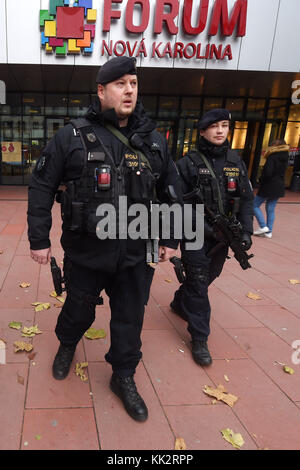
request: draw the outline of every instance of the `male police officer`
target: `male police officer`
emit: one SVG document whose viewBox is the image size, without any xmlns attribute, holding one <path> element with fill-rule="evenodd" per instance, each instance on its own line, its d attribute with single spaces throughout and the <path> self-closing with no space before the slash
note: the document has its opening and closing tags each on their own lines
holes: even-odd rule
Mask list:
<svg viewBox="0 0 300 470">
<path fill-rule="evenodd" d="M 146 263 L 146 240 L 111 236 L 107 239 L 100 239 L 96 235 L 96 228 L 101 218 L 95 213 L 102 203 L 111 203 L 117 212 L 120 196 L 128 196 L 128 203 L 141 203 L 149 207 L 156 194 L 161 202 L 171 202 L 170 195 L 176 194 L 176 184 L 180 188 L 178 172 L 168 153 L 167 142 L 155 130 L 155 125 L 146 115 L 141 104 L 136 101 L 138 88 L 135 58 L 120 57 L 111 59 L 100 68 L 97 77 L 99 100 L 91 106 L 84 118 L 76 120 L 59 131 L 47 145 L 35 168 L 29 188 L 28 229 L 32 259 L 43 264 L 49 262 L 51 255 L 49 233 L 51 226 L 51 210 L 56 192 L 61 182 L 68 188 L 60 194 L 63 220 L 62 246 L 65 252 L 64 268 L 67 296 L 57 322 L 56 332 L 60 345 L 53 364 L 53 376 L 57 379 L 64 379 L 68 374 L 77 343 L 95 319 L 95 307 L 99 300 L 99 294 L 104 288 L 109 297 L 111 312 L 110 332 L 112 345 L 104 358 L 112 365 L 113 373 L 110 384 L 112 391 L 122 400 L 126 410 L 132 418 L 138 421 L 146 421 L 148 414 L 147 407 L 137 391 L 133 377 L 141 355 L 141 333 L 149 272 L 154 270 Z M 167 261 L 178 245 L 178 241 L 171 239 L 167 241 L 160 240 L 159 253 L 161 261 Z"/>
<path fill-rule="evenodd" d="M 213 361 L 207 346 L 207 341 L 210 331 L 210 316 L 211 310 L 208 295 L 208 287 L 221 272 L 228 253 L 228 245 L 223 239 L 222 234 L 212 228 L 207 219 L 207 210 L 216 215 L 220 212 L 220 207 L 224 208 L 224 214 L 235 216 L 242 225 L 241 247 L 246 251 L 251 247 L 251 235 L 253 231 L 253 196 L 245 165 L 237 153 L 229 148 L 228 135 L 231 116 L 227 109 L 214 109 L 205 114 L 199 124 L 200 136 L 198 147 L 198 151 L 192 152 L 180 159 L 177 164 L 182 180 L 182 188 L 184 195 L 189 194 L 185 200 L 190 203 L 204 203 L 205 208 L 204 233 L 204 246 L 199 250 L 186 250 L 184 241 L 182 245 L 182 261 L 185 269 L 186 279 L 175 294 L 174 299 L 170 306 L 174 312 L 178 314 L 188 322 L 188 329 L 192 339 L 192 356 L 196 363 L 207 367 Z"/>
</svg>

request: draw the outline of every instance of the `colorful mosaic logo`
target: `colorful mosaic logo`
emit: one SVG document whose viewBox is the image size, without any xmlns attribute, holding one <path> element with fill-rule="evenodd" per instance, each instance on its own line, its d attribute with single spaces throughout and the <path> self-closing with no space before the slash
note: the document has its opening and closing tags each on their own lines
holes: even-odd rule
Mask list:
<svg viewBox="0 0 300 470">
<path fill-rule="evenodd" d="M 93 41 L 95 37 L 95 25 L 98 11 L 92 8 L 93 0 L 50 0 L 50 5 L 49 10 L 40 10 L 41 44 L 45 49 L 46 53 L 50 54 L 54 53 L 58 56 L 65 56 L 68 54 L 91 54 L 93 51 Z"/>
</svg>

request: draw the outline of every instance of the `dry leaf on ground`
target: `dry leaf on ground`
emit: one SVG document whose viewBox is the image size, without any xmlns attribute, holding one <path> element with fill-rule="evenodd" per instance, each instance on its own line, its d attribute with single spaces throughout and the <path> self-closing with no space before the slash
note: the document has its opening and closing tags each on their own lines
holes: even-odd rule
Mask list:
<svg viewBox="0 0 300 470">
<path fill-rule="evenodd" d="M 242 435 L 239 433 L 235 433 L 230 429 L 229 428 L 221 430 L 222 435 L 225 440 L 231 444 L 234 448 L 239 449 L 243 446 L 244 442 Z"/>
<path fill-rule="evenodd" d="M 22 324 L 21 322 L 17 322 L 13 321 L 11 322 L 10 322 L 8 326 L 11 328 L 19 330 L 22 328 Z"/>
<path fill-rule="evenodd" d="M 173 281 L 170 279 L 165 279 L 165 282 L 170 283 Z"/>
<path fill-rule="evenodd" d="M 51 306 L 50 303 L 36 302 L 32 303 L 33 306 L 35 306 L 35 311 L 38 312 L 44 310 L 50 309 Z"/>
<path fill-rule="evenodd" d="M 106 333 L 104 329 L 97 329 L 90 327 L 84 334 L 85 337 L 92 340 L 97 339 L 104 338 L 106 337 Z"/>
<path fill-rule="evenodd" d="M 286 373 L 292 374 L 290 375 L 294 374 L 295 370 L 290 367 L 286 365 L 285 366 L 284 364 L 283 369 Z"/>
<path fill-rule="evenodd" d="M 249 292 L 245 295 L 249 298 L 253 300 L 260 300 L 263 298 L 257 294 L 254 293 L 249 291 Z"/>
<path fill-rule="evenodd" d="M 87 381 L 88 379 L 84 373 L 84 369 L 88 367 L 88 362 L 84 362 L 82 363 L 76 363 L 75 370 L 75 374 L 80 377 L 81 380 L 83 381 Z"/>
<path fill-rule="evenodd" d="M 24 327 L 22 331 L 22 336 L 27 337 L 33 337 L 37 334 L 41 334 L 42 332 L 42 331 L 38 329 L 38 325 L 36 325 L 34 326 L 28 327 Z"/>
<path fill-rule="evenodd" d="M 293 279 L 289 279 L 290 284 L 295 285 L 296 284 L 300 284 L 300 280 Z"/>
<path fill-rule="evenodd" d="M 238 397 L 232 394 L 228 393 L 225 389 L 223 385 L 218 385 L 217 389 L 206 385 L 203 389 L 204 393 L 215 398 L 220 401 L 222 401 L 232 407 L 238 399 Z"/>
<path fill-rule="evenodd" d="M 32 344 L 20 341 L 21 342 L 15 340 L 14 345 L 16 348 L 14 352 L 23 351 L 30 352 L 33 348 Z"/>
<path fill-rule="evenodd" d="M 177 438 L 176 438 L 174 450 L 186 450 L 187 448 L 186 444 L 183 438 L 181 437 Z"/>
<path fill-rule="evenodd" d="M 18 285 L 22 288 L 25 288 L 30 287 L 31 284 L 27 282 L 23 282 Z"/>
</svg>

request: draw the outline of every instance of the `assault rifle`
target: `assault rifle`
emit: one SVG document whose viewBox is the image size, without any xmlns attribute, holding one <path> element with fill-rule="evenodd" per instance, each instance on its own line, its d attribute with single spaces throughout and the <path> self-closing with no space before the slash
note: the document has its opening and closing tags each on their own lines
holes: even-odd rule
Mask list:
<svg viewBox="0 0 300 470">
<path fill-rule="evenodd" d="M 222 239 L 219 244 L 228 244 L 233 252 L 235 258 L 239 263 L 243 270 L 250 268 L 252 268 L 248 260 L 255 256 L 252 254 L 247 254 L 243 246 L 242 239 L 243 232 L 241 223 L 237 219 L 235 216 L 228 216 L 224 214 L 214 214 L 210 209 L 205 206 L 206 212 L 207 217 L 208 215 L 208 221 L 212 227 L 215 233 L 221 233 Z M 208 252 L 208 256 L 213 256 L 214 251 L 218 249 L 218 245 Z"/>
</svg>

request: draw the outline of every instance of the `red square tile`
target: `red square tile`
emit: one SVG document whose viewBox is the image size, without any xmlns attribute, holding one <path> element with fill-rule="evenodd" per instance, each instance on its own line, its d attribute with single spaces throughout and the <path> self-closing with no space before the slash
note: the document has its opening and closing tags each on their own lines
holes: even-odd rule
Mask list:
<svg viewBox="0 0 300 470">
<path fill-rule="evenodd" d="M 94 413 L 92 408 L 77 408 L 73 409 L 34 410 L 25 410 L 24 423 L 22 438 L 22 450 L 99 450 L 99 446 L 97 430 L 95 422 Z"/>
<path fill-rule="evenodd" d="M 67 7 L 57 7 L 57 38 L 73 38 L 82 39 L 84 36 L 84 8 L 78 7 L 71 8 Z"/>
</svg>

